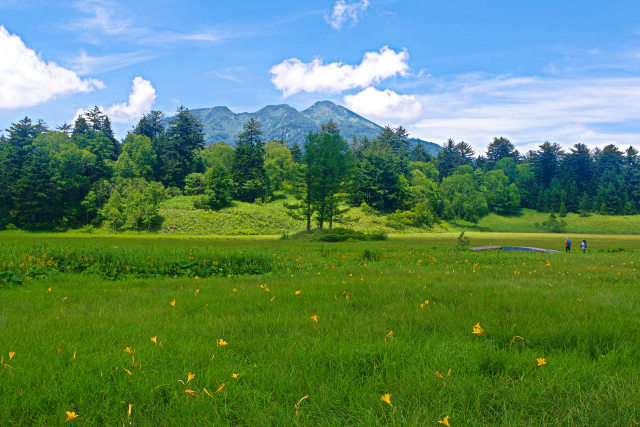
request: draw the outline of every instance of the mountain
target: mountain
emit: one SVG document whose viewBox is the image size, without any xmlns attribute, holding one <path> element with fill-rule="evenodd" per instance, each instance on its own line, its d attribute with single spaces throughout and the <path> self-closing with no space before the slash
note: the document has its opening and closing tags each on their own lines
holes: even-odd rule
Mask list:
<svg viewBox="0 0 640 427">
<path fill-rule="evenodd" d="M 267 106 L 253 113 L 233 113 L 229 108 L 222 106 L 189 110 L 192 114 L 201 120 L 205 133 L 205 140 L 208 145 L 222 140 L 234 146 L 238 135 L 242 130 L 243 124 L 252 117 L 261 124 L 266 140 L 274 140 L 283 139 L 289 142 L 297 141 L 301 146 L 309 132 L 317 132 L 322 124 L 332 120 L 338 125 L 342 136 L 349 142 L 353 136 L 374 138 L 382 131 L 382 127 L 360 116 L 348 109 L 329 101 L 320 101 L 301 112 L 286 104 L 274 105 Z M 422 143 L 430 153 L 435 154 L 441 150 L 440 146 L 434 143 L 412 138 L 413 143 Z"/>
</svg>

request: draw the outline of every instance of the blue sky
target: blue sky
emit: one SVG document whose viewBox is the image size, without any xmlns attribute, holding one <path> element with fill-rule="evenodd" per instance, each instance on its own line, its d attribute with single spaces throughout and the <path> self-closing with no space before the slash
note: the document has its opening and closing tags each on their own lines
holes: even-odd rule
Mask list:
<svg viewBox="0 0 640 427">
<path fill-rule="evenodd" d="M 0 0 L 0 127 L 4 128 L 26 116 L 43 119 L 52 127 L 72 121 L 77 112 L 97 104 L 109 114 L 120 137 L 150 108 L 172 113 L 180 105 L 195 108 L 226 105 L 236 112 L 254 111 L 266 105 L 287 103 L 301 110 L 319 100 L 330 99 L 382 125 L 403 125 L 414 136 L 442 144 L 448 138 L 469 143 L 481 154 L 494 136 L 508 136 L 522 152 L 548 140 L 568 147 L 581 141 L 592 147 L 610 144 L 640 147 L 640 4 L 637 0 L 585 1 L 420 0 L 216 1 L 70 1 Z"/>
</svg>

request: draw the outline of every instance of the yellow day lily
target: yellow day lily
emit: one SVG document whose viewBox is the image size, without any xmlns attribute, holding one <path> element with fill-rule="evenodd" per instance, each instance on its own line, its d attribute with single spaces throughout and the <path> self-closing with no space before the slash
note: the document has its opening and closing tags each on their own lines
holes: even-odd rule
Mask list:
<svg viewBox="0 0 640 427">
<path fill-rule="evenodd" d="M 155 344 L 157 344 L 157 336 L 154 336 L 150 338 L 150 341 L 154 343 Z"/>
<path fill-rule="evenodd" d="M 381 400 L 390 405 L 393 406 L 391 402 L 390 403 L 390 399 L 392 395 L 393 394 L 387 393 L 381 396 Z"/>
<path fill-rule="evenodd" d="M 217 393 L 221 392 L 224 388 L 226 384 L 224 383 L 216 390 L 216 394 Z"/>
<path fill-rule="evenodd" d="M 74 419 L 78 417 L 78 416 L 75 412 L 71 411 L 65 411 L 67 416 L 67 419 L 64 421 L 67 422 Z"/>
<path fill-rule="evenodd" d="M 9 360 L 11 360 L 14 356 L 15 354 L 16 353 L 11 351 L 7 354 L 9 354 Z"/>
<path fill-rule="evenodd" d="M 188 374 L 188 376 L 187 383 L 191 381 L 194 377 L 195 378 L 196 375 L 191 373 L 190 371 Z"/>
<path fill-rule="evenodd" d="M 444 380 L 446 378 L 440 373 L 438 372 L 440 371 L 437 371 L 435 372 L 436 376 L 437 376 L 442 379 Z"/>
<path fill-rule="evenodd" d="M 189 389 L 185 389 L 185 393 L 186 393 L 194 397 L 197 397 L 197 393 L 196 395 L 195 391 Z"/>
<path fill-rule="evenodd" d="M 176 301 L 174 298 L 171 302 L 170 300 L 170 305 L 173 306 L 175 306 L 176 302 Z"/>
<path fill-rule="evenodd" d="M 450 427 L 449 420 L 448 422 L 449 416 L 447 416 L 442 419 L 444 420 L 438 420 L 438 423 L 441 424 L 446 425 L 444 426 Z"/>
<path fill-rule="evenodd" d="M 233 373 L 232 376 L 232 378 L 237 380 L 239 378 L 239 374 L 235 373 Z"/>
<path fill-rule="evenodd" d="M 48 287 L 47 290 L 49 292 L 51 292 L 52 288 L 50 287 Z"/>
<path fill-rule="evenodd" d="M 547 363 L 545 359 L 546 358 L 538 358 L 536 359 L 538 364 L 537 366 L 542 366 L 546 364 Z"/>
<path fill-rule="evenodd" d="M 206 393 L 209 397 L 213 398 L 213 397 L 206 388 L 203 388 L 204 393 Z"/>
<path fill-rule="evenodd" d="M 132 416 L 131 415 L 132 409 L 132 405 L 131 402 L 128 406 L 128 417 Z"/>
<path fill-rule="evenodd" d="M 293 293 L 296 295 L 300 295 L 301 294 L 301 290 L 297 290 Z"/>
<path fill-rule="evenodd" d="M 314 314 L 315 315 L 310 316 L 310 317 L 313 321 L 318 322 L 318 316 Z"/>
<path fill-rule="evenodd" d="M 133 376 L 133 373 L 125 368 L 122 369 L 128 374 L 128 375 Z"/>
<path fill-rule="evenodd" d="M 304 396 L 296 403 L 295 407 L 296 409 L 296 418 L 299 414 L 299 411 L 301 402 L 310 397 L 308 394 Z"/>
<path fill-rule="evenodd" d="M 477 324 L 473 326 L 473 334 L 477 335 L 481 335 L 484 334 L 484 329 L 481 327 L 479 321 Z"/>
<path fill-rule="evenodd" d="M 386 337 L 393 338 L 393 331 L 391 330 L 386 336 Z"/>
<path fill-rule="evenodd" d="M 126 347 L 123 351 L 129 354 L 132 354 L 132 351 L 130 347 Z"/>
<path fill-rule="evenodd" d="M 217 341 L 217 345 L 219 346 L 223 346 L 228 345 L 228 343 L 222 339 L 218 339 Z"/>
</svg>

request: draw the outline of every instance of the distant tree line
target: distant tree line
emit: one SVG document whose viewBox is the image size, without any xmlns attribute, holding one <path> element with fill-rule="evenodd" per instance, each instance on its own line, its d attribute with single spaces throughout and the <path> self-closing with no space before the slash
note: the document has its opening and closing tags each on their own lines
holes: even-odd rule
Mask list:
<svg viewBox="0 0 640 427">
<path fill-rule="evenodd" d="M 385 213 L 390 225 L 400 228 L 408 226 L 428 227 L 441 219 L 476 222 L 490 212 L 513 216 L 523 207 L 564 216 L 568 211 L 587 215 L 592 212 L 609 215 L 634 214 L 640 212 L 640 171 L 638 151 L 631 147 L 623 152 L 613 145 L 591 150 L 583 144 L 577 144 L 565 151 L 558 144 L 547 142 L 522 156 L 507 138 L 494 138 L 484 154 L 476 157 L 473 149 L 464 142 L 447 141 L 436 156 L 430 155 L 421 143 L 412 142 L 404 128 L 384 128 L 376 138 L 343 139 L 336 124 L 330 121 L 302 142 L 265 141 L 260 124 L 252 119 L 246 122 L 233 147 L 222 141 L 205 147 L 202 124 L 183 106 L 169 122 L 159 110 L 145 114 L 122 142 L 116 140 L 108 117 L 95 107 L 77 118 L 73 125 L 64 124 L 54 131 L 41 121 L 35 122 L 27 118 L 11 125 L 0 139 L 0 228 L 13 227 L 30 230 L 58 230 L 105 224 L 115 230 L 154 230 L 160 226 L 159 204 L 165 199 L 184 194 L 194 196 L 194 208 L 216 210 L 229 206 L 234 200 L 253 203 L 265 203 L 278 198 L 287 197 L 285 205 L 292 216 L 304 221 L 307 227 L 331 228 L 353 206 L 367 211 Z"/>
</svg>

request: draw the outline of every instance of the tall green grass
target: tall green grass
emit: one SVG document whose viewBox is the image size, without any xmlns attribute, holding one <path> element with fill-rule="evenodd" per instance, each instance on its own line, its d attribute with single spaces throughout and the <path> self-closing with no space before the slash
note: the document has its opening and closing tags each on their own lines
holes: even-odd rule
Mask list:
<svg viewBox="0 0 640 427">
<path fill-rule="evenodd" d="M 53 246 L 141 249 L 152 245 L 159 253 L 211 247 L 227 251 L 266 251 L 276 267 L 269 273 L 256 275 L 110 280 L 88 273 L 67 273 L 30 281 L 19 287 L 0 290 L 0 354 L 8 367 L 0 365 L 0 425 L 62 424 L 68 410 L 80 415 L 68 424 L 215 425 L 434 425 L 448 415 L 451 425 L 625 425 L 640 420 L 640 330 L 637 325 L 640 300 L 638 265 L 640 239 L 632 236 L 588 236 L 593 252 L 564 254 L 459 251 L 454 233 L 428 236 L 410 236 L 379 242 L 297 242 L 259 239 L 113 238 L 78 239 L 59 236 L 48 243 Z M 470 234 L 472 246 L 494 244 L 554 247 L 558 235 Z M 0 239 L 2 250 L 8 245 L 31 245 L 36 236 Z M 471 332 L 477 322 L 485 329 L 479 337 Z M 384 393 L 391 393 L 391 407 L 380 399 Z M 229 344 L 221 347 L 215 343 L 222 338 Z M 622 252 L 607 252 L 614 247 L 624 247 Z M 537 358 L 545 358 L 546 364 L 538 367 Z M 189 372 L 197 375 L 185 385 Z M 123 350 L 130 346 L 134 358 Z"/>
</svg>

